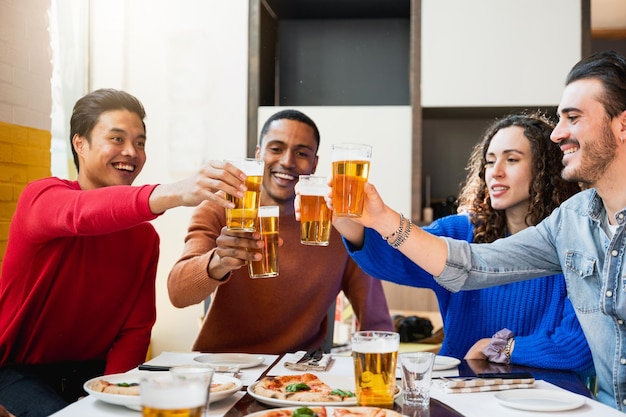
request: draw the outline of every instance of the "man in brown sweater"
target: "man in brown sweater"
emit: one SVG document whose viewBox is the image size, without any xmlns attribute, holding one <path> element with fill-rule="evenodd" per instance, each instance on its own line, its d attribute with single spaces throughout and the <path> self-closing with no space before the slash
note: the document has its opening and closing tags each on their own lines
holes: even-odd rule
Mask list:
<svg viewBox="0 0 626 417">
<path fill-rule="evenodd" d="M 169 274 L 168 283 L 169 297 L 174 306 L 181 308 L 202 302 L 211 295 L 210 306 L 192 350 L 208 352 L 284 353 L 321 347 L 327 332 L 327 311 L 342 290 L 353 307 L 361 330 L 394 330 L 381 283 L 363 272 L 348 255 L 339 234 L 333 230 L 329 247 L 308 246 L 300 243 L 300 223 L 295 220 L 293 202 L 295 195 L 294 188 L 299 176 L 314 173 L 318 162 L 319 132 L 314 122 L 307 116 L 297 110 L 284 110 L 273 115 L 264 124 L 255 156 L 266 161 L 260 205 L 278 205 L 280 209 L 280 236 L 284 243 L 279 249 L 279 276 L 275 278 L 251 279 L 248 274 L 247 262 L 256 255 L 247 248 L 258 248 L 262 243 L 250 233 L 228 231 L 225 226 L 225 209 L 202 203 L 193 214 L 186 238 L 183 254 Z"/>
</svg>

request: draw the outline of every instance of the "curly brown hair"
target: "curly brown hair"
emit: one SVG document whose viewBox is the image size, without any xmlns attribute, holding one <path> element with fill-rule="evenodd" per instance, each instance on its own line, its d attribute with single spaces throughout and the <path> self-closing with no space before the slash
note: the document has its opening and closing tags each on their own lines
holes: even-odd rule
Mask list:
<svg viewBox="0 0 626 417">
<path fill-rule="evenodd" d="M 535 225 L 546 217 L 565 200 L 580 190 L 579 184 L 566 181 L 561 177 L 562 163 L 562 151 L 549 139 L 555 124 L 541 112 L 508 115 L 495 121 L 486 129 L 481 142 L 475 145 L 466 168 L 467 175 L 458 199 L 459 212 L 469 211 L 474 228 L 474 241 L 478 243 L 487 243 L 508 235 L 505 210 L 497 210 L 492 207 L 485 177 L 486 154 L 492 139 L 499 130 L 513 126 L 522 128 L 525 136 L 530 142 L 532 154 L 532 181 L 530 185 L 530 200 L 529 209 L 525 219 L 528 226 Z"/>
</svg>

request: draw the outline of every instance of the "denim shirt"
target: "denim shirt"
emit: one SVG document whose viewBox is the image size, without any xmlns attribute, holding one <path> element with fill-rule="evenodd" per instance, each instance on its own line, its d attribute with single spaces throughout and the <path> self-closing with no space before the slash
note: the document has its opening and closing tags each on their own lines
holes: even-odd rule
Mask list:
<svg viewBox="0 0 626 417">
<path fill-rule="evenodd" d="M 625 253 L 626 239 L 624 231 L 626 207 L 615 215 L 618 227 L 612 239 L 606 234 L 602 226 L 606 213 L 602 201 L 593 188 L 577 194 L 565 202 L 536 227 L 530 227 L 511 236 L 488 244 L 469 244 L 464 241 L 446 239 L 448 247 L 448 257 L 445 268 L 436 280 L 443 286 L 453 291 L 481 288 L 562 272 L 566 278 L 567 291 L 590 347 L 598 380 L 597 400 L 622 411 L 626 411 L 626 290 Z"/>
</svg>

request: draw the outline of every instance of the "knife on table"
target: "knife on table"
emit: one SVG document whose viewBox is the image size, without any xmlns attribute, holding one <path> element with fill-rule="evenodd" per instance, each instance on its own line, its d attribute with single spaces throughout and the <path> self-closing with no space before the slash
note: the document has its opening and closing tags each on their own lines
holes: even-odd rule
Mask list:
<svg viewBox="0 0 626 417">
<path fill-rule="evenodd" d="M 220 366 L 213 367 L 214 371 L 218 373 L 231 373 L 237 374 L 240 370 L 239 366 L 220 365 Z M 163 366 L 144 364 L 138 365 L 138 370 L 153 371 L 169 371 L 172 366 Z"/>
<path fill-rule="evenodd" d="M 140 370 L 153 371 L 169 371 L 170 367 L 168 366 L 160 366 L 144 364 L 142 364 L 138 366 L 139 371 Z"/>
</svg>

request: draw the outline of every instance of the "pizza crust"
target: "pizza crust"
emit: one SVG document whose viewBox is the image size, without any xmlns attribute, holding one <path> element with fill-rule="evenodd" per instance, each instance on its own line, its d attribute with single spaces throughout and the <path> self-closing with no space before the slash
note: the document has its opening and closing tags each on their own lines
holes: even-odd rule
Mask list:
<svg viewBox="0 0 626 417">
<path fill-rule="evenodd" d="M 233 382 L 228 382 L 226 383 L 212 383 L 210 387 L 210 392 L 212 393 L 224 391 L 231 389 L 237 385 Z"/>
</svg>

